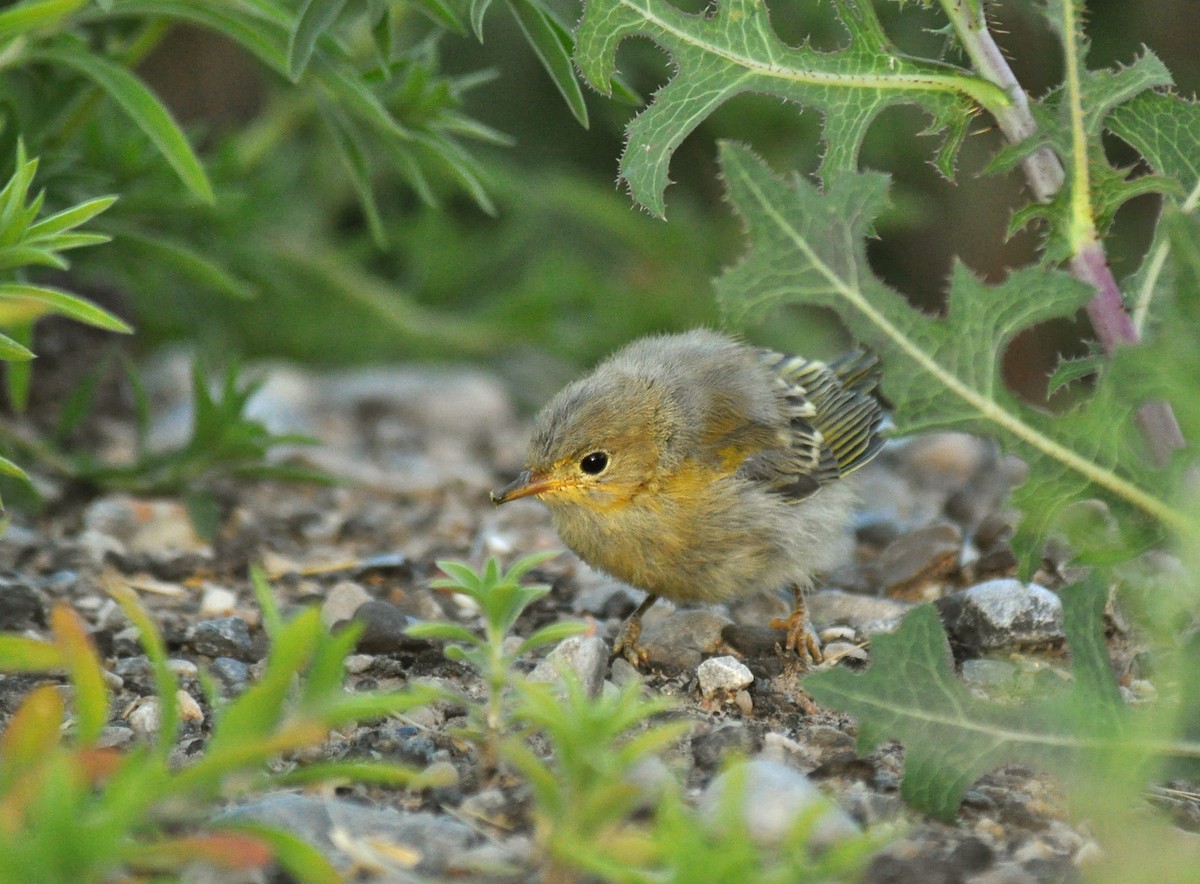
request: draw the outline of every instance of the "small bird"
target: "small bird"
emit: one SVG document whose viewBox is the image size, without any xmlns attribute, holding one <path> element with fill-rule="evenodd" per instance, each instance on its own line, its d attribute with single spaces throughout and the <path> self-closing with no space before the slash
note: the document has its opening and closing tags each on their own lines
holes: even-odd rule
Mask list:
<svg viewBox="0 0 1200 884">
<path fill-rule="evenodd" d="M 490 497 L 496 505 L 531 495 L 546 505 L 561 539 L 587 563 L 649 594 L 619 630 L 612 649 L 637 665 L 646 661 L 640 644 L 641 618 L 660 596 L 678 602 L 721 602 L 790 586 L 796 598 L 792 615 L 770 625 L 787 630 L 786 648 L 811 664 L 822 661 L 821 648 L 807 616 L 803 594 L 818 573 L 833 566 L 855 497 L 843 477 L 875 458 L 882 446 L 880 405 L 874 396 L 876 359 L 857 351 L 828 364 L 750 346 L 711 330 L 697 329 L 685 333 L 646 337 L 633 342 L 560 391 L 537 415 L 523 473 Z"/>
</svg>

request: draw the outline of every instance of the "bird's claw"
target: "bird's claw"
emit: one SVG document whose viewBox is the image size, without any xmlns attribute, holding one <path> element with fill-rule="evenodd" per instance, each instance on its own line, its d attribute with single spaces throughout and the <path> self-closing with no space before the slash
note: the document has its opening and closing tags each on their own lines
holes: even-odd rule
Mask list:
<svg viewBox="0 0 1200 884">
<path fill-rule="evenodd" d="M 786 630 L 785 651 L 795 653 L 807 666 L 815 666 L 821 663 L 824 659 L 819 639 L 811 625 L 806 608 L 799 606 L 785 619 L 776 619 L 771 622 L 771 628 Z"/>
<path fill-rule="evenodd" d="M 612 656 L 622 656 L 632 665 L 639 670 L 648 664 L 648 654 L 638 641 L 641 633 L 641 624 L 640 619 L 631 618 L 623 622 L 614 640 L 612 651 Z"/>
</svg>

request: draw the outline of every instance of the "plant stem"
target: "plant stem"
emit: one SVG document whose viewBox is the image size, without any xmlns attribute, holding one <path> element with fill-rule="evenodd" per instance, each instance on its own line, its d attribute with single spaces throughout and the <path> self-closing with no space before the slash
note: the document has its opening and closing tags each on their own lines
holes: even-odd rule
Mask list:
<svg viewBox="0 0 1200 884">
<path fill-rule="evenodd" d="M 988 29 L 982 0 L 941 0 L 941 4 L 954 27 L 966 52 L 980 75 L 1004 89 L 1012 100 L 1008 107 L 990 109 L 1007 140 L 1014 145 L 1033 135 L 1038 128 L 1030 110 L 1028 97 Z M 1069 264 L 1072 275 L 1092 286 L 1097 292 L 1085 309 L 1104 351 L 1111 356 L 1120 345 L 1138 343 L 1140 334 L 1126 311 L 1120 291 L 1108 265 L 1102 244 L 1093 233 L 1077 242 L 1076 251 Z M 1137 414 L 1137 421 L 1153 460 L 1159 467 L 1168 464 L 1173 452 L 1186 444 L 1169 402 L 1155 401 L 1144 404 Z M 1022 167 L 1036 199 L 1046 203 L 1058 192 L 1067 176 L 1060 159 L 1048 146 L 1041 146 L 1022 161 Z"/>
</svg>

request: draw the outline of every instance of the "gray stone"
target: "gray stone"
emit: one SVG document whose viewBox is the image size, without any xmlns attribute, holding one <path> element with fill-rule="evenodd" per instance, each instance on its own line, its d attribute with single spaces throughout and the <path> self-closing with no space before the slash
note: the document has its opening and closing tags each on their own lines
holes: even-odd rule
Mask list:
<svg viewBox="0 0 1200 884">
<path fill-rule="evenodd" d="M 596 636 L 575 635 L 563 640 L 538 664 L 528 677 L 530 681 L 553 684 L 560 683 L 564 670 L 573 673 L 590 698 L 595 698 L 599 695 L 606 673 L 609 654 L 609 649 L 605 642 Z"/>
<path fill-rule="evenodd" d="M 732 779 L 742 778 L 743 788 L 740 804 L 749 836 L 757 843 L 764 846 L 777 846 L 787 837 L 797 820 L 822 805 L 827 808 L 814 823 L 809 842 L 812 849 L 820 850 L 860 833 L 860 829 L 847 814 L 823 795 L 816 785 L 801 773 L 782 763 L 764 759 L 754 759 L 715 778 L 704 791 L 699 804 L 700 816 L 710 825 L 718 825 Z"/>
<path fill-rule="evenodd" d="M 407 650 L 418 650 L 431 646 L 428 642 L 408 636 L 405 631 L 417 621 L 394 605 L 384 601 L 372 599 L 358 606 L 353 615 L 352 622 L 361 623 L 363 627 L 355 649 L 360 653 L 375 654 L 395 653 Z"/>
<path fill-rule="evenodd" d="M 376 808 L 348 801 L 280 792 L 218 815 L 216 822 L 258 822 L 290 832 L 316 847 L 341 871 L 347 873 L 368 859 L 381 870 L 380 880 L 409 880 L 409 875 L 439 875 L 452 866 L 458 857 L 478 839 L 468 826 L 447 816 L 421 812 L 403 813 L 390 808 Z"/>
<path fill-rule="evenodd" d="M 747 687 L 753 682 L 754 678 L 749 668 L 731 655 L 705 659 L 696 670 L 702 695 L 707 698 L 711 698 L 719 692 L 732 693 Z"/>
<path fill-rule="evenodd" d="M 1036 645 L 1059 641 L 1064 638 L 1062 604 L 1058 596 L 1050 590 L 1037 584 L 1026 585 L 1016 579 L 995 579 L 976 585 L 938 601 L 937 606 L 948 631 L 957 642 L 967 649 L 980 651 L 1005 647 Z"/>
<path fill-rule="evenodd" d="M 721 652 L 724 648 L 721 632 L 722 628 L 733 623 L 728 616 L 711 609 L 692 609 L 674 612 L 646 624 L 640 642 L 647 654 L 649 663 L 668 671 L 681 671 L 697 667 L 705 655 Z"/>
<path fill-rule="evenodd" d="M 984 689 L 1000 687 L 1012 684 L 1017 674 L 1017 668 L 1010 662 L 985 658 L 963 660 L 961 667 L 961 677 L 967 685 Z"/>
<path fill-rule="evenodd" d="M 320 616 L 323 624 L 329 629 L 341 623 L 352 619 L 359 608 L 373 598 L 360 584 L 348 580 L 338 582 L 329 592 L 322 603 Z"/>
<path fill-rule="evenodd" d="M 762 747 L 762 740 L 746 726 L 739 723 L 731 723 L 697 733 L 691 738 L 691 747 L 694 763 L 700 770 L 708 772 L 715 771 L 731 756 L 748 756 Z"/>
<path fill-rule="evenodd" d="M 846 625 L 859 629 L 869 623 L 884 621 L 897 621 L 912 608 L 913 604 L 899 600 L 847 592 L 837 589 L 827 589 L 807 595 L 806 602 L 812 620 L 825 626 Z"/>
<path fill-rule="evenodd" d="M 226 657 L 247 661 L 257 659 L 247 622 L 238 617 L 226 617 L 201 621 L 189 630 L 189 642 L 196 652 L 213 658 Z"/>
<path fill-rule="evenodd" d="M 871 568 L 879 584 L 888 596 L 915 602 L 927 600 L 939 595 L 946 578 L 957 568 L 962 544 L 962 532 L 953 525 L 942 523 L 923 527 L 899 537 L 885 548 Z"/>
<path fill-rule="evenodd" d="M 214 676 L 223 689 L 223 693 L 228 697 L 236 696 L 246 689 L 249 679 L 249 667 L 241 661 L 228 657 L 217 657 L 208 668 L 210 673 Z"/>
<path fill-rule="evenodd" d="M 17 632 L 46 626 L 46 606 L 42 595 L 32 587 L 20 581 L 0 578 L 0 632 Z"/>
</svg>

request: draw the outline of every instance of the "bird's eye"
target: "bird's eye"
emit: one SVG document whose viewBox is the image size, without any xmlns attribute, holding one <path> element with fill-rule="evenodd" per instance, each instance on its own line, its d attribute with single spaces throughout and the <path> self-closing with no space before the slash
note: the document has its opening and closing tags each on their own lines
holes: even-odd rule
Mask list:
<svg viewBox="0 0 1200 884">
<path fill-rule="evenodd" d="M 608 454 L 602 451 L 595 451 L 584 456 L 580 462 L 580 469 L 585 473 L 591 475 L 598 475 L 606 469 L 609 463 L 609 458 Z"/>
</svg>

